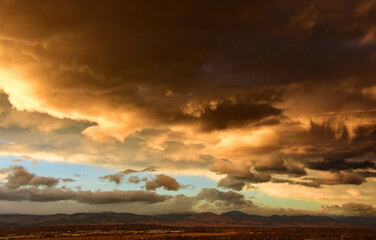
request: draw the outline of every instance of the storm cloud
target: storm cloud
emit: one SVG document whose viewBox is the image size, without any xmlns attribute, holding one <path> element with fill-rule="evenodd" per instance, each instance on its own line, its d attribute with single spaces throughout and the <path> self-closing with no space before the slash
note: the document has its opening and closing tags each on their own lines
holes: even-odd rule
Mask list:
<svg viewBox="0 0 376 240">
<path fill-rule="evenodd" d="M 124 202 L 130 201 L 161 202 L 169 198 L 149 191 L 167 190 L 182 194 L 186 187 L 178 176 L 201 177 L 210 182 L 215 179 L 217 187 L 247 192 L 255 186 L 266 192 L 266 187 L 278 185 L 290 190 L 296 188 L 326 193 L 339 188 L 346 194 L 346 187 L 358 186 L 372 198 L 376 197 L 374 192 L 376 172 L 376 27 L 376 4 L 374 0 L 362 0 L 222 1 L 170 1 L 143 3 L 132 1 L 114 1 L 26 0 L 12 1 L 0 0 L 0 154 L 12 158 L 14 163 L 27 164 L 31 161 L 67 162 L 114 169 L 98 175 L 113 191 L 77 191 L 56 188 L 61 181 L 79 188 L 79 180 L 38 175 L 21 166 L 4 165 L 0 173 L 3 178 L 2 197 L 12 199 L 71 201 L 87 203 Z M 203 190 L 196 197 L 212 206 L 252 206 L 250 202 L 234 192 L 224 192 L 202 186 Z M 145 191 L 130 192 L 114 190 L 122 183 L 144 184 Z M 190 206 L 194 200 L 181 196 L 180 200 Z M 167 174 L 155 174 L 157 165 Z M 271 196 L 278 197 L 281 192 L 275 189 Z M 356 208 L 354 204 L 340 207 L 345 209 Z M 342 204 L 325 202 L 329 206 Z M 236 203 L 229 203 L 232 197 Z"/>
</svg>

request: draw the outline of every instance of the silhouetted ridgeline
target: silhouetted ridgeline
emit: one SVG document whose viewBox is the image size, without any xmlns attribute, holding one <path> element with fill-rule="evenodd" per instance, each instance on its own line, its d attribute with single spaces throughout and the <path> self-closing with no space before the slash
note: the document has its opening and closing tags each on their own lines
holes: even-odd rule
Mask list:
<svg viewBox="0 0 376 240">
<path fill-rule="evenodd" d="M 128 213 L 103 212 L 101 213 L 81 213 L 71 214 L 35 215 L 5 214 L 0 215 L 0 227 L 2 228 L 32 226 L 47 226 L 70 225 L 105 224 L 153 224 L 166 225 L 187 226 L 204 225 L 213 226 L 211 225 L 224 226 L 238 225 L 247 226 L 353 226 L 376 227 L 376 217 L 344 217 L 312 216 L 307 215 L 297 216 L 281 216 L 275 215 L 267 217 L 255 215 L 251 215 L 236 211 L 232 211 L 218 215 L 210 212 L 200 213 L 174 214 L 158 215 L 154 216 L 146 215 L 140 215 Z"/>
</svg>

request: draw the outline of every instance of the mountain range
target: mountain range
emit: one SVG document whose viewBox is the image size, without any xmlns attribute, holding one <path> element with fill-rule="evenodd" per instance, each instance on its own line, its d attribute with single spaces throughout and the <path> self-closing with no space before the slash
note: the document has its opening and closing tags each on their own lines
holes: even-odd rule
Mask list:
<svg viewBox="0 0 376 240">
<path fill-rule="evenodd" d="M 211 212 L 178 214 L 150 215 L 140 215 L 129 213 L 103 212 L 97 213 L 54 214 L 52 215 L 32 215 L 10 214 L 0 214 L 0 228 L 35 226 L 55 226 L 84 225 L 99 224 L 103 225 L 110 224 L 149 224 L 179 226 L 351 226 L 376 227 L 376 217 L 359 217 L 337 216 L 318 216 L 302 215 L 298 216 L 274 215 L 268 217 L 256 215 L 251 215 L 237 211 L 230 211 L 219 215 Z"/>
</svg>

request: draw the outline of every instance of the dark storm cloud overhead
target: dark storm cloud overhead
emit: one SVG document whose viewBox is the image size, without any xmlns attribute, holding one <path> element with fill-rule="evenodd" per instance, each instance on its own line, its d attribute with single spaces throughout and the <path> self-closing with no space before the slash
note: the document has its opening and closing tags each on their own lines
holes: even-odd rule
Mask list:
<svg viewBox="0 0 376 240">
<path fill-rule="evenodd" d="M 372 171 L 357 171 L 357 173 L 361 175 L 365 178 L 374 177 L 376 177 L 376 171 L 370 172 Z"/>
<path fill-rule="evenodd" d="M 198 117 L 192 116 L 185 116 L 177 117 L 176 120 L 182 119 L 182 121 L 187 121 L 200 122 L 202 131 L 222 130 L 233 127 L 241 127 L 251 123 L 257 122 L 263 119 L 273 116 L 278 116 L 282 114 L 281 110 L 273 107 L 269 104 L 251 104 L 244 102 L 237 103 L 229 100 L 225 100 L 225 101 L 216 105 L 212 106 L 208 106 L 202 110 L 202 114 Z M 260 126 L 264 122 L 259 122 Z M 280 122 L 272 122 L 277 124 Z M 266 124 L 270 122 L 265 122 Z"/>
<path fill-rule="evenodd" d="M 366 169 L 371 168 L 375 169 L 375 163 L 369 160 L 359 162 L 357 161 L 346 161 L 343 159 L 335 159 L 325 158 L 321 161 L 315 162 L 307 162 L 308 169 L 309 168 L 314 170 L 331 171 L 349 170 L 352 169 Z"/>
<path fill-rule="evenodd" d="M 43 1 L 1 1 L 0 13 L 4 22 L 0 27 L 1 43 L 6 49 L 2 57 L 9 66 L 30 63 L 33 79 L 38 79 L 38 96 L 52 108 L 63 111 L 98 114 L 91 108 L 93 104 L 112 112 L 117 111 L 123 112 L 132 111 L 151 125 L 172 124 L 187 112 L 187 106 L 194 100 L 205 104 L 193 107 L 205 109 L 201 118 L 192 119 L 199 122 L 203 130 L 211 130 L 242 126 L 247 123 L 270 116 L 279 115 L 281 111 L 274 106 L 278 93 L 283 92 L 283 84 L 311 80 L 326 82 L 352 76 L 363 86 L 368 86 L 375 73 L 372 55 L 375 49 L 372 37 L 364 38 L 372 33 L 374 6 L 371 0 L 339 2 L 335 1 L 306 1 L 260 3 L 245 1 L 228 2 L 224 1 L 206 1 L 170 2 L 143 4 L 127 1 L 115 2 L 89 1 L 56 1 L 47 3 Z M 224 102 L 234 98 L 237 104 L 219 106 L 216 111 L 208 107 L 211 100 Z M 264 90 L 263 85 L 268 85 L 270 89 Z M 227 114 L 235 111 L 242 114 Z"/>
<path fill-rule="evenodd" d="M 373 24 L 376 19 L 375 15 L 376 11 L 376 6 L 375 2 L 371 0 L 361 1 L 348 1 L 344 2 L 339 0 L 326 1 L 322 0 L 312 1 L 300 10 L 293 21 L 293 27 L 297 28 L 309 35 L 324 36 L 331 36 L 332 38 L 347 39 L 351 40 L 363 33 L 366 33 L 371 30 L 374 26 Z"/>
<path fill-rule="evenodd" d="M 332 118 L 329 118 L 321 123 L 319 123 L 311 120 L 308 131 L 304 130 L 297 131 L 296 133 L 285 137 L 284 142 L 285 146 L 303 147 L 305 151 L 304 156 L 308 158 L 317 157 L 322 157 L 328 163 L 332 161 L 336 161 L 343 159 L 347 162 L 351 162 L 354 160 L 347 160 L 347 159 L 361 156 L 365 154 L 375 152 L 376 135 L 375 126 L 374 124 L 357 124 L 351 136 L 350 135 L 348 127 L 343 122 L 339 121 L 339 122 Z M 367 120 L 374 117 L 375 115 L 363 118 Z M 342 167 L 348 167 L 352 164 L 346 164 Z M 358 167 L 355 164 L 354 167 Z"/>
<path fill-rule="evenodd" d="M 112 174 L 101 177 L 98 178 L 104 181 L 104 180 L 108 180 L 109 182 L 113 182 L 117 184 L 120 184 L 125 176 L 130 174 L 144 172 L 153 172 L 157 170 L 157 167 L 153 166 L 150 166 L 146 168 L 141 170 L 127 169 L 123 171 L 121 171 L 115 174 Z"/>
<path fill-rule="evenodd" d="M 164 174 L 157 174 L 159 175 L 155 175 L 155 178 L 151 180 L 146 181 L 145 184 L 145 189 L 148 191 L 154 191 L 158 188 L 162 188 L 169 191 L 178 191 L 179 189 L 185 187 L 183 186 L 177 182 L 175 178 L 168 176 Z"/>
<path fill-rule="evenodd" d="M 7 174 L 5 186 L 10 189 L 13 189 L 25 186 L 40 186 L 53 187 L 57 185 L 61 179 L 50 177 L 38 176 L 35 174 L 29 172 L 22 166 L 11 166 L 7 168 L 0 169 L 0 173 L 5 173 Z"/>
<path fill-rule="evenodd" d="M 288 154 L 281 154 L 285 157 L 288 157 L 297 160 L 305 167 L 313 170 L 324 171 L 332 171 L 336 172 L 345 171 L 375 170 L 376 137 L 375 124 L 357 124 L 352 130 L 352 134 L 344 123 L 336 122 L 333 118 L 320 123 L 311 121 L 309 129 L 298 131 L 294 134 L 289 133 L 284 139 L 284 146 L 282 147 L 290 150 Z M 300 152 L 295 152 L 295 149 L 300 149 Z M 364 118 L 368 121 L 369 118 Z"/>
<path fill-rule="evenodd" d="M 9 96 L 10 104 L 5 93 L 0 96 L 6 104 L 0 106 L 0 121 L 1 151 L 8 153 L 17 152 L 50 154 L 71 161 L 110 166 L 116 169 L 153 165 L 186 171 L 207 169 L 223 175 L 217 186 L 240 191 L 248 185 L 266 182 L 317 187 L 324 185 L 353 184 L 359 185 L 375 175 L 376 132 L 375 124 L 376 88 L 374 79 L 376 75 L 376 30 L 375 26 L 376 4 L 374 0 L 354 0 L 230 1 L 167 1 L 144 4 L 132 1 L 87 1 L 59 0 L 47 2 L 40 0 L 0 1 L 0 86 Z M 8 180 L 14 195 L 19 186 L 54 186 L 56 179 L 36 176 L 24 171 L 19 177 Z M 176 180 L 164 175 L 156 175 L 154 179 L 145 180 L 147 190 L 163 189 L 176 190 L 183 188 Z M 118 173 L 104 176 L 99 179 L 120 184 L 126 177 L 129 183 L 140 183 L 137 173 L 153 171 L 128 169 Z M 97 194 L 85 192 L 85 196 L 97 198 L 104 203 L 108 194 Z M 223 197 L 227 194 L 208 190 L 200 195 Z M 314 176 L 291 180 L 276 176 L 300 177 L 314 172 Z M 231 159 L 228 164 L 215 162 L 217 158 Z M 210 202 L 222 207 L 227 204 L 227 200 Z M 122 192 L 108 201 L 125 199 Z M 75 192 L 70 199 L 78 199 Z"/>
</svg>

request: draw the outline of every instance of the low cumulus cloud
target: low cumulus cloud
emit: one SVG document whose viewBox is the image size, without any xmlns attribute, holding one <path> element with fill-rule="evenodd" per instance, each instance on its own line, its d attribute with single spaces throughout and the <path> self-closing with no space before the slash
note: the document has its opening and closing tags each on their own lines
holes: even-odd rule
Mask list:
<svg viewBox="0 0 376 240">
<path fill-rule="evenodd" d="M 9 166 L 11 167 L 1 169 L 0 172 L 3 173 L 8 174 L 6 178 L 6 182 L 5 186 L 8 188 L 13 189 L 18 188 L 24 186 L 40 186 L 53 187 L 57 185 L 61 179 L 57 178 L 51 177 L 38 176 L 35 174 L 29 172 L 22 166 Z"/>
<path fill-rule="evenodd" d="M 79 203 L 94 204 L 126 203 L 129 202 L 137 202 L 154 203 L 166 201 L 171 196 L 163 195 L 159 195 L 153 192 L 148 192 L 140 190 L 132 191 L 120 191 L 116 190 L 110 191 L 81 191 L 65 190 L 58 188 L 45 188 L 29 187 L 25 188 L 11 189 L 0 187 L 0 199 L 10 201 L 22 201 L 45 202 L 62 201 L 71 200 Z"/>
<path fill-rule="evenodd" d="M 321 207 L 322 212 L 323 211 L 334 212 L 341 212 L 342 214 L 356 216 L 376 216 L 376 211 L 372 204 L 359 203 L 355 202 L 349 202 L 341 205 L 325 205 Z"/>
<path fill-rule="evenodd" d="M 260 183 L 267 182 L 271 180 L 271 175 L 266 172 L 260 172 L 256 171 L 252 172 L 250 170 L 250 165 L 246 164 L 235 164 L 227 160 L 217 160 L 214 164 L 210 166 L 210 170 L 218 174 L 227 176 L 223 178 L 218 182 L 218 187 L 228 188 L 239 191 L 243 189 L 247 184 L 255 184 Z"/>
<path fill-rule="evenodd" d="M 376 213 L 376 212 L 372 204 L 368 204 L 352 202 L 350 202 L 342 205 L 342 210 L 346 213 L 354 214 L 359 215 L 375 215 Z"/>
<path fill-rule="evenodd" d="M 296 215 L 307 214 L 316 214 L 315 212 L 282 208 L 273 208 L 256 204 L 246 198 L 243 194 L 231 191 L 221 191 L 215 188 L 204 188 L 196 195 L 190 197 L 180 194 L 174 196 L 166 195 L 161 195 L 154 192 L 141 190 L 131 191 L 123 191 L 119 190 L 105 191 L 100 190 L 94 191 L 72 190 L 66 187 L 59 188 L 53 187 L 46 187 L 42 188 L 31 185 L 23 185 L 23 187 L 11 188 L 7 187 L 7 182 L 0 189 L 0 200 L 17 202 L 21 202 L 25 201 L 30 202 L 51 203 L 55 202 L 73 202 L 82 204 L 107 206 L 105 204 L 126 204 L 142 204 L 146 212 L 159 212 L 153 207 L 164 208 L 163 213 L 173 212 L 177 212 L 181 213 L 191 211 L 212 211 L 218 213 L 234 210 L 244 211 L 248 213 L 265 215 L 278 214 Z M 325 211 L 336 212 L 341 211 L 347 215 L 352 215 L 373 216 L 375 213 L 373 206 L 369 204 L 355 203 L 346 203 L 341 206 L 337 205 L 330 205 L 322 206 L 321 210 Z M 167 176 L 161 174 L 156 177 L 161 179 L 160 186 L 170 190 L 178 188 L 177 184 Z"/>
<path fill-rule="evenodd" d="M 148 172 L 153 172 L 157 170 L 157 167 L 151 166 L 141 170 L 127 169 L 123 171 L 121 171 L 115 174 L 112 174 L 101 177 L 98 178 L 102 180 L 106 180 L 110 182 L 113 182 L 117 184 L 120 184 L 125 176 L 131 174 L 135 173 Z"/>
<path fill-rule="evenodd" d="M 61 180 L 66 183 L 71 182 L 75 182 L 77 181 L 71 178 L 62 178 Z"/>
<path fill-rule="evenodd" d="M 163 195 L 159 195 L 153 192 L 149 192 L 141 190 L 135 191 L 121 191 L 117 190 L 107 191 L 103 191 L 99 190 L 95 191 L 82 191 L 80 186 L 77 186 L 78 190 L 74 191 L 64 186 L 61 189 L 56 187 L 60 180 L 66 183 L 73 182 L 76 180 L 69 178 L 62 178 L 62 179 L 50 177 L 38 176 L 35 174 L 29 172 L 22 166 L 9 166 L 11 167 L 1 169 L 0 173 L 7 174 L 5 179 L 6 181 L 0 188 L 0 200 L 15 201 L 49 202 L 64 201 L 71 200 L 79 203 L 94 204 L 102 204 L 117 203 L 136 202 L 153 203 L 167 201 L 172 196 Z M 147 170 L 151 170 L 154 168 L 147 168 Z"/>
<path fill-rule="evenodd" d="M 148 191 L 154 191 L 158 188 L 162 188 L 169 191 L 177 191 L 182 188 L 185 187 L 178 183 L 175 178 L 168 176 L 164 174 L 157 174 L 159 175 L 155 175 L 155 178 L 151 180 L 146 181 L 145 184 L 145 189 Z"/>
<path fill-rule="evenodd" d="M 204 188 L 199 192 L 195 198 L 198 200 L 204 200 L 214 204 L 220 207 L 220 206 L 247 207 L 253 207 L 255 206 L 252 201 L 248 200 L 245 199 L 244 195 L 231 191 L 224 192 L 216 189 L 214 188 Z"/>
</svg>

